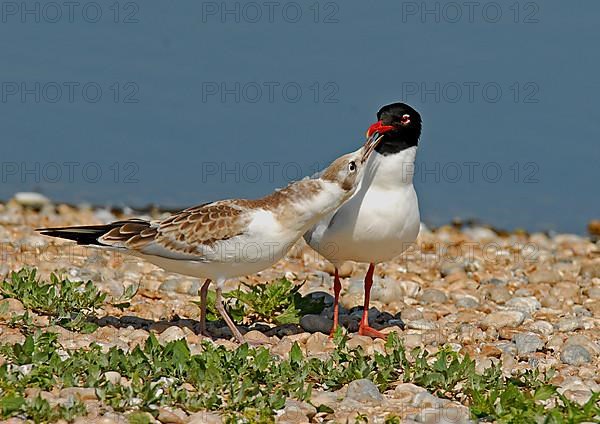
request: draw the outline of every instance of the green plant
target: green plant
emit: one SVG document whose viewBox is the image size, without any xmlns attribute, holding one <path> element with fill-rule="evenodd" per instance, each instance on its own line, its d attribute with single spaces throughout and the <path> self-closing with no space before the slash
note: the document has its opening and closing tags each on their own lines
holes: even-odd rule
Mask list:
<svg viewBox="0 0 600 424">
<path fill-rule="evenodd" d="M 36 269 L 23 269 L 11 273 L 10 278 L 0 282 L 0 294 L 5 298 L 16 298 L 28 309 L 36 313 L 51 317 L 51 323 L 60 325 L 72 331 L 91 332 L 98 326 L 89 320 L 105 302 L 107 294 L 100 292 L 92 282 L 71 281 L 66 278 L 59 278 L 54 272 L 50 276 L 50 283 L 42 281 L 36 276 Z M 128 306 L 127 302 L 135 293 L 135 288 L 129 288 L 115 306 L 124 307 Z M 10 324 L 14 325 L 19 322 L 13 319 Z M 29 316 L 23 316 L 25 320 Z"/>
<path fill-rule="evenodd" d="M 156 416 L 158 407 L 168 405 L 181 408 L 189 412 L 204 410 L 218 411 L 230 422 L 262 423 L 274 421 L 274 411 L 283 407 L 286 398 L 309 400 L 313 389 L 335 390 L 358 378 L 370 378 L 384 391 L 397 381 L 412 381 L 446 398 L 457 399 L 469 406 L 474 418 L 502 423 L 541 422 L 560 424 L 564 423 L 597 422 L 600 417 L 597 393 L 582 407 L 558 394 L 547 378 L 534 371 L 525 372 L 506 378 L 495 367 L 482 374 L 476 373 L 471 359 L 444 348 L 432 357 L 417 349 L 408 356 L 399 338 L 393 332 L 387 339 L 386 352 L 368 356 L 360 349 L 347 348 L 347 337 L 338 332 L 335 338 L 336 348 L 328 359 L 306 358 L 298 344 L 293 344 L 287 361 L 274 356 L 265 348 L 251 348 L 247 344 L 231 351 L 204 341 L 201 353 L 192 355 L 184 339 L 161 346 L 152 334 L 143 345 L 128 352 L 113 347 L 104 355 L 96 344 L 84 349 L 68 350 L 66 355 L 54 333 L 39 333 L 27 336 L 23 343 L 0 346 L 0 353 L 6 360 L 0 367 L 0 419 L 18 415 L 34 420 L 85 413 L 77 404 L 65 409 L 50 410 L 42 400 L 24 399 L 25 388 L 34 387 L 49 391 L 54 387 L 94 387 L 101 402 L 119 412 L 139 414 L 129 415 L 131 422 L 144 422 L 149 417 L 141 412 Z M 114 384 L 105 377 L 106 371 L 118 371 L 128 384 Z M 320 412 L 333 412 L 323 405 L 315 405 Z M 394 416 L 386 418 L 389 423 L 399 422 Z M 550 407 L 543 402 L 552 400 Z"/>
<path fill-rule="evenodd" d="M 70 399 L 67 403 L 57 405 L 52 408 L 48 401 L 38 396 L 32 399 L 27 399 L 20 395 L 12 393 L 0 396 L 0 416 L 5 418 L 18 415 L 27 417 L 36 423 L 45 422 L 54 422 L 62 419 L 68 421 L 72 421 L 77 417 L 87 414 L 85 406 L 81 401 L 74 399 Z"/>
<path fill-rule="evenodd" d="M 456 401 L 469 407 L 473 418 L 481 421 L 503 423 L 537 422 L 551 424 L 600 422 L 600 393 L 594 393 L 583 406 L 558 393 L 557 387 L 549 383 L 552 373 L 542 374 L 534 369 L 505 377 L 499 363 L 479 374 L 472 359 L 443 346 L 434 356 L 422 349 L 414 349 L 408 355 L 398 335 L 391 333 L 386 341 L 385 353 L 365 354 L 361 348 L 348 349 L 348 337 L 339 329 L 334 336 L 335 348 L 327 358 L 305 357 L 300 346 L 293 343 L 287 360 L 271 354 L 267 348 L 252 348 L 245 344 L 232 351 L 205 341 L 199 354 L 192 354 L 185 340 L 177 340 L 161 346 L 152 333 L 143 345 L 126 352 L 115 347 L 103 352 L 98 344 L 79 349 L 66 349 L 59 344 L 57 334 L 39 331 L 27 311 L 22 315 L 10 319 L 9 325 L 20 327 L 26 336 L 23 343 L 0 344 L 0 418 L 20 417 L 37 422 L 69 420 L 86 413 L 84 405 L 73 400 L 53 407 L 41 397 L 26 397 L 25 390 L 32 387 L 47 391 L 69 387 L 92 387 L 103 405 L 126 414 L 131 422 L 149 422 L 151 415 L 156 418 L 160 406 L 169 405 L 191 412 L 203 410 L 219 411 L 229 423 L 273 423 L 275 411 L 282 408 L 287 398 L 309 401 L 313 390 L 337 390 L 346 384 L 360 378 L 370 378 L 383 392 L 399 382 L 412 382 L 439 396 Z M 28 309 L 50 316 L 52 322 L 78 329 L 106 299 L 91 283 L 72 282 L 52 275 L 50 283 L 39 282 L 34 270 L 20 270 L 0 284 L 0 295 L 19 299 Z M 239 313 L 274 322 L 289 322 L 312 308 L 322 308 L 322 302 L 312 303 L 298 294 L 298 288 L 285 279 L 268 285 L 249 287 L 248 291 L 235 291 L 229 296 L 230 307 L 239 308 Z M 117 371 L 126 381 L 115 384 L 106 378 L 107 371 Z M 130 289 L 118 302 L 123 306 L 136 290 Z M 334 413 L 327 405 L 314 405 L 319 412 Z M 388 415 L 385 423 L 398 423 L 400 418 Z"/>
<path fill-rule="evenodd" d="M 278 324 L 299 324 L 300 317 L 305 314 L 320 313 L 324 307 L 323 299 L 314 299 L 307 296 L 302 296 L 299 291 L 303 285 L 296 285 L 287 279 L 283 278 L 272 282 L 255 285 L 244 284 L 245 289 L 240 288 L 224 294 L 224 298 L 228 300 L 227 308 L 233 319 L 240 323 L 243 319 L 252 320 L 258 320 Z M 209 292 L 208 299 L 209 310 L 208 319 L 218 319 L 218 315 L 213 305 L 216 296 L 213 292 Z"/>
</svg>

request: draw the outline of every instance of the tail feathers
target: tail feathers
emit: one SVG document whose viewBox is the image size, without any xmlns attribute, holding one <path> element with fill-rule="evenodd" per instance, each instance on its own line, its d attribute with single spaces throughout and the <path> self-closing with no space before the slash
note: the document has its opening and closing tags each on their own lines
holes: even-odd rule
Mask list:
<svg viewBox="0 0 600 424">
<path fill-rule="evenodd" d="M 43 235 L 75 241 L 79 245 L 111 246 L 108 244 L 103 243 L 98 239 L 116 228 L 119 228 L 127 224 L 147 223 L 141 220 L 128 220 L 126 221 L 117 221 L 109 224 L 103 225 L 75 226 L 69 227 L 41 228 L 35 230 Z"/>
</svg>

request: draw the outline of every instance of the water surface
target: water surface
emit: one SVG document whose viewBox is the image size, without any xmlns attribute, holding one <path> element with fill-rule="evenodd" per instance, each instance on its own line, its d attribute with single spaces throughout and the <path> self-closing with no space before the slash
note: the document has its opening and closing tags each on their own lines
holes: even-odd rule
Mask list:
<svg viewBox="0 0 600 424">
<path fill-rule="evenodd" d="M 476 218 L 500 227 L 584 232 L 587 220 L 599 217 L 600 108 L 596 105 L 600 92 L 600 56 L 597 21 L 600 3 L 591 0 L 575 2 L 553 1 L 505 3 L 482 2 L 472 12 L 461 2 L 428 3 L 429 10 L 421 10 L 421 2 L 375 1 L 297 2 L 199 2 L 189 1 L 83 2 L 71 14 L 63 5 L 60 16 L 45 2 L 28 2 L 29 13 L 20 2 L 4 2 L 0 21 L 1 81 L 0 122 L 2 131 L 0 197 L 6 199 L 16 191 L 39 190 L 54 199 L 76 203 L 185 206 L 220 198 L 261 196 L 297 177 L 310 174 L 341 154 L 358 148 L 380 105 L 404 99 L 423 115 L 424 130 L 419 151 L 416 181 L 424 221 L 440 225 L 456 216 Z"/>
</svg>

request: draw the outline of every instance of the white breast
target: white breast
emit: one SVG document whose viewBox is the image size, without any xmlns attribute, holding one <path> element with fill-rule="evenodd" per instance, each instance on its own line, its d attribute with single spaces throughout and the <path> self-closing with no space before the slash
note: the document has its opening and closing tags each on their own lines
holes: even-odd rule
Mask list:
<svg viewBox="0 0 600 424">
<path fill-rule="evenodd" d="M 370 158 L 361 187 L 355 195 L 339 209 L 312 229 L 309 233 L 305 234 L 305 238 L 310 245 L 334 264 L 347 260 L 378 263 L 389 260 L 399 255 L 415 241 L 420 227 L 420 220 L 417 196 L 412 183 L 413 166 L 416 153 L 416 146 L 393 155 L 385 156 L 375 153 Z"/>
</svg>

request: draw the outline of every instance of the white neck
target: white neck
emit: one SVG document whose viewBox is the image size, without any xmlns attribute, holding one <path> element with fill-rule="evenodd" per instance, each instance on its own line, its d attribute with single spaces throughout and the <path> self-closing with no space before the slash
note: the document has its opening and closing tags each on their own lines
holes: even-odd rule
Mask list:
<svg viewBox="0 0 600 424">
<path fill-rule="evenodd" d="M 304 233 L 324 217 L 338 208 L 343 202 L 349 198 L 351 194 L 341 188 L 339 184 L 329 181 L 318 179 L 322 188 L 318 193 L 298 199 L 293 202 L 293 210 L 294 217 L 292 226 L 294 230 Z"/>
<path fill-rule="evenodd" d="M 406 149 L 394 154 L 382 155 L 375 151 L 368 160 L 361 186 L 361 191 L 366 190 L 371 186 L 383 189 L 394 189 L 400 186 L 411 186 L 413 182 L 413 176 L 415 171 L 414 164 L 418 147 L 414 146 Z"/>
</svg>

